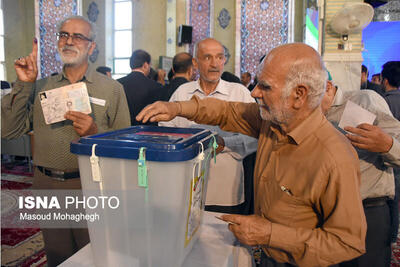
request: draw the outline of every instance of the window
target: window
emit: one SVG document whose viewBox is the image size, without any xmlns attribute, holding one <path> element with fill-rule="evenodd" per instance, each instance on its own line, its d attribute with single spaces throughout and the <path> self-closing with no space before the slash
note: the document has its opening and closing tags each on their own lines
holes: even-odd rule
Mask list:
<svg viewBox="0 0 400 267">
<path fill-rule="evenodd" d="M 6 80 L 5 77 L 5 62 L 4 43 L 4 27 L 3 14 L 2 1 L 0 0 L 0 80 Z"/>
<path fill-rule="evenodd" d="M 114 11 L 113 22 L 113 78 L 116 79 L 126 75 L 131 72 L 129 62 L 132 51 L 132 0 L 114 0 L 114 4 L 113 7 Z"/>
</svg>

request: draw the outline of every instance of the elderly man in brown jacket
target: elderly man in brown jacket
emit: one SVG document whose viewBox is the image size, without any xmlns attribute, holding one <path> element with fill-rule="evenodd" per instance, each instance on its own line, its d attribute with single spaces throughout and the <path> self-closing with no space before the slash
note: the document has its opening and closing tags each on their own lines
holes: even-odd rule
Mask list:
<svg viewBox="0 0 400 267">
<path fill-rule="evenodd" d="M 224 215 L 223 219 L 229 222 L 229 228 L 242 243 L 253 246 L 261 251 L 257 256 L 261 266 L 329 266 L 358 256 L 365 252 L 365 242 L 366 224 L 360 194 L 360 174 L 357 154 L 345 136 L 338 132 L 326 119 L 322 113 L 320 103 L 325 91 L 327 75 L 319 54 L 309 46 L 297 43 L 284 45 L 273 49 L 263 61 L 258 77 L 258 85 L 252 92 L 258 103 L 247 103 L 227 102 L 215 99 L 201 99 L 194 97 L 189 101 L 170 103 L 158 102 L 147 107 L 137 116 L 137 120 L 150 121 L 170 120 L 176 116 L 182 116 L 198 123 L 218 125 L 224 130 L 238 132 L 259 138 L 254 178 L 255 204 L 255 215 Z"/>
</svg>

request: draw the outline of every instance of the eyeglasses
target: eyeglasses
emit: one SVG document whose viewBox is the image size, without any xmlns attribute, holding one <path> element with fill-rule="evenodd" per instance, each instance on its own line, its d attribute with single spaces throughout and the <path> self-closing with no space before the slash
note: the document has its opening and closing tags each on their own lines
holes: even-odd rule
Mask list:
<svg viewBox="0 0 400 267">
<path fill-rule="evenodd" d="M 66 42 L 71 36 L 72 42 L 77 43 L 81 43 L 85 41 L 87 41 L 92 42 L 93 40 L 81 34 L 77 33 L 70 34 L 66 32 L 58 32 L 56 35 L 58 40 L 60 40 Z"/>
</svg>

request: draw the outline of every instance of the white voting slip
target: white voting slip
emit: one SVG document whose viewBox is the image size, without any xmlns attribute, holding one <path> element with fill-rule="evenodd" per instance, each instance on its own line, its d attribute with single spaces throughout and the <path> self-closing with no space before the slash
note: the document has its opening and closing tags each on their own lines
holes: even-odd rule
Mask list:
<svg viewBox="0 0 400 267">
<path fill-rule="evenodd" d="M 346 104 L 341 118 L 339 123 L 339 127 L 343 129 L 347 126 L 356 127 L 360 124 L 364 123 L 373 124 L 374 121 L 376 117 L 376 115 L 372 113 L 351 101 L 349 100 Z"/>
<path fill-rule="evenodd" d="M 253 266 L 252 259 L 248 249 L 240 245 L 233 235 L 228 229 L 227 223 L 219 220 L 214 217 L 223 215 L 219 213 L 204 212 L 203 223 L 199 238 L 186 258 L 182 266 L 183 267 L 248 267 Z M 90 243 L 60 265 L 60 267 L 95 267 Z"/>
<path fill-rule="evenodd" d="M 86 84 L 83 82 L 73 84 L 50 90 L 39 92 L 39 97 L 43 112 L 46 124 L 50 124 L 58 122 L 65 120 L 64 116 L 67 111 L 78 111 L 87 114 L 91 113 L 91 108 L 88 94 Z"/>
</svg>

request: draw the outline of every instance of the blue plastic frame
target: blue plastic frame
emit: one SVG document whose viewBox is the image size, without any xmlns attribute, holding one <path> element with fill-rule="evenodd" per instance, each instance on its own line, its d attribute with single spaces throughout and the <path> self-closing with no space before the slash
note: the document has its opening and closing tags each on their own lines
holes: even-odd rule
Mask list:
<svg viewBox="0 0 400 267">
<path fill-rule="evenodd" d="M 95 154 L 100 157 L 106 157 L 137 160 L 139 155 L 139 151 L 141 147 L 146 147 L 146 160 L 152 161 L 169 162 L 175 162 L 191 160 L 199 154 L 201 147 L 198 143 L 201 142 L 205 149 L 212 145 L 213 135 L 212 131 L 196 128 L 178 128 L 168 127 L 146 126 L 135 126 L 124 129 L 83 137 L 70 143 L 70 149 L 71 153 L 82 155 L 92 155 L 92 146 L 96 143 Z M 154 135 L 136 135 L 134 134 L 142 131 L 156 133 L 188 134 L 192 135 L 187 138 L 172 138 Z"/>
</svg>

